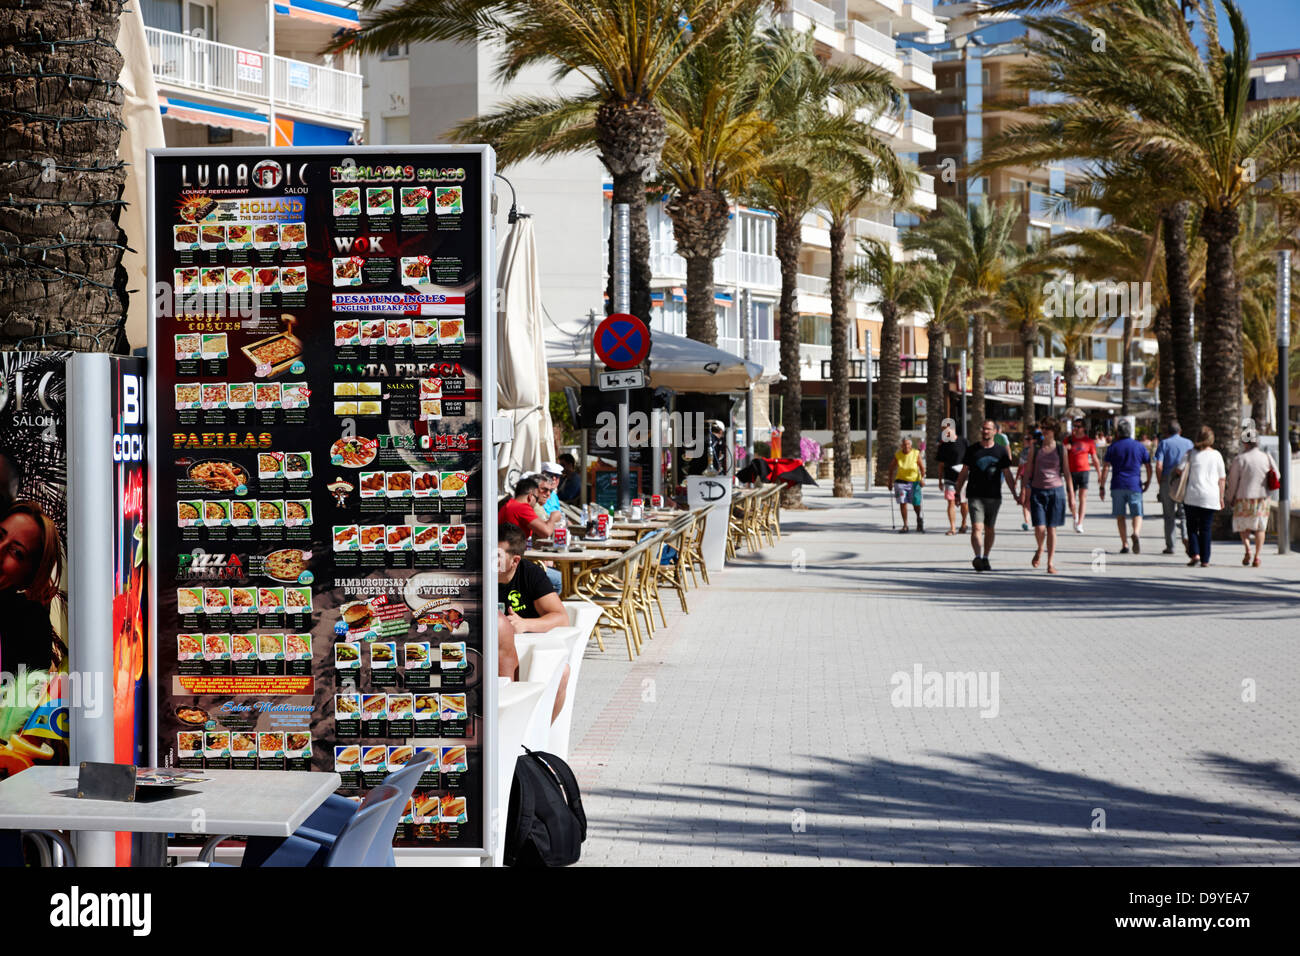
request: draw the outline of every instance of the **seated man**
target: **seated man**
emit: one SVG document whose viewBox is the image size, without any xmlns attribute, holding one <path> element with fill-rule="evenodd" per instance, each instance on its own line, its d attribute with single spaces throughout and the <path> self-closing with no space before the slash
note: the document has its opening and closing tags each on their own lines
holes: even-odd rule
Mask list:
<svg viewBox="0 0 1300 956">
<path fill-rule="evenodd" d="M 498 524 L 516 526 L 524 533 L 526 543 L 530 537 L 549 538 L 563 518 L 559 511 L 545 518 L 539 514 L 537 505 L 540 485 L 536 477 L 524 476 L 517 481 L 512 497 L 499 509 Z M 560 591 L 562 578 L 559 571 L 553 568 L 543 568 L 555 591 Z"/>
<path fill-rule="evenodd" d="M 568 613 L 540 565 L 523 557 L 528 545 L 523 533 L 516 525 L 503 524 L 498 527 L 498 600 L 503 609 L 498 620 L 499 675 L 517 680 L 518 658 L 514 635 L 526 633 L 543 633 L 556 627 L 569 625 Z M 553 721 L 563 706 L 569 671 L 566 663 L 552 716 Z"/>
<path fill-rule="evenodd" d="M 539 494 L 540 508 L 548 520 L 560 509 L 560 500 L 558 496 L 560 477 L 563 473 L 561 466 L 553 462 L 544 462 L 540 473 L 536 476 L 539 483 Z"/>
<path fill-rule="evenodd" d="M 561 477 L 557 494 L 560 501 L 566 504 L 577 503 L 581 497 L 582 485 L 582 478 L 578 471 L 577 461 L 572 454 L 566 453 L 560 456 L 558 460 L 563 472 Z"/>
</svg>

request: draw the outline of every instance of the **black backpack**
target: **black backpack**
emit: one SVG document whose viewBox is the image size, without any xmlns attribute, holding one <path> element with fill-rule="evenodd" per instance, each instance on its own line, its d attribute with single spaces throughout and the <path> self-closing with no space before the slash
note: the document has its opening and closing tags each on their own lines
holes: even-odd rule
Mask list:
<svg viewBox="0 0 1300 956">
<path fill-rule="evenodd" d="M 551 754 L 532 751 L 525 747 L 526 754 L 518 758 L 509 799 L 503 860 L 506 866 L 529 867 L 568 866 L 578 861 L 586 834 L 587 825 L 577 781 L 572 771 L 564 761 Z"/>
</svg>

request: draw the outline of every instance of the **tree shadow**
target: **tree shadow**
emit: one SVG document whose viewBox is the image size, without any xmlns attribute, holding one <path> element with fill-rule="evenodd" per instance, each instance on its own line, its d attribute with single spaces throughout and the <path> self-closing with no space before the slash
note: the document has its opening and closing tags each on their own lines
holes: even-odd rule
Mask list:
<svg viewBox="0 0 1300 956">
<path fill-rule="evenodd" d="M 986 865 L 1124 865 L 1300 862 L 1300 819 L 1282 810 L 1151 791 L 1077 773 L 1050 770 L 1000 755 L 934 754 L 943 766 L 914 764 L 879 758 L 807 757 L 813 768 L 799 771 L 752 765 L 718 766 L 719 774 L 744 773 L 748 787 L 667 781 L 650 790 L 597 788 L 589 795 L 646 807 L 644 813 L 623 811 L 607 824 L 592 814 L 593 834 L 600 839 L 685 847 L 705 845 L 725 851 L 823 861 L 917 864 L 950 863 Z M 1255 763 L 1208 753 L 1198 759 L 1246 786 L 1296 800 L 1300 779 L 1276 762 Z M 661 812 L 664 800 L 673 802 L 672 813 Z"/>
</svg>

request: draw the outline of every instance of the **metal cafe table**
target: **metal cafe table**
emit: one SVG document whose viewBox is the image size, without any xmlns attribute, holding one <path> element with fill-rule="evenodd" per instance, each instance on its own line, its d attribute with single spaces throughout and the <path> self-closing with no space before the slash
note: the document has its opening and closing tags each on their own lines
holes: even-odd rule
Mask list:
<svg viewBox="0 0 1300 956">
<path fill-rule="evenodd" d="M 124 831 L 145 834 L 143 866 L 165 866 L 167 834 L 290 837 L 341 783 L 339 775 L 332 772 L 228 770 L 195 770 L 207 780 L 174 788 L 138 788 L 135 802 L 76 798 L 78 767 L 32 767 L 0 782 L 0 830 Z M 142 800 L 138 796 L 145 789 L 157 792 Z M 111 865 L 111 861 L 85 861 L 89 864 Z"/>
</svg>

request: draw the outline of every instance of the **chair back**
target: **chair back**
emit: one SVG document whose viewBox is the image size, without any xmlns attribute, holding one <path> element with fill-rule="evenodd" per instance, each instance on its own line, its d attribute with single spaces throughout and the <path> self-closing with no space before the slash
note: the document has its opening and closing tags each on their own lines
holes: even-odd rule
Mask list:
<svg viewBox="0 0 1300 956">
<path fill-rule="evenodd" d="M 426 750 L 417 754 L 402 768 L 389 774 L 384 781 L 384 785 L 395 787 L 398 791 L 399 797 L 393 804 L 388 817 L 380 825 L 381 831 L 395 832 L 402 813 L 411 798 L 421 776 L 435 758 L 435 750 Z M 381 841 L 376 841 L 372 846 L 363 865 L 368 866 L 396 866 L 390 839 L 386 845 Z M 367 795 L 367 802 L 372 799 L 374 791 Z"/>
<path fill-rule="evenodd" d="M 377 842 L 391 845 L 396 825 L 384 830 L 383 825 L 395 804 L 399 813 L 405 803 L 396 787 L 385 784 L 375 788 L 368 795 L 362 807 L 337 836 L 325 861 L 326 867 L 364 866 L 371 847 Z"/>
</svg>

